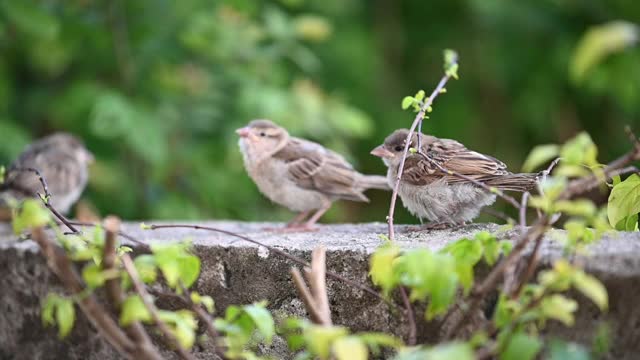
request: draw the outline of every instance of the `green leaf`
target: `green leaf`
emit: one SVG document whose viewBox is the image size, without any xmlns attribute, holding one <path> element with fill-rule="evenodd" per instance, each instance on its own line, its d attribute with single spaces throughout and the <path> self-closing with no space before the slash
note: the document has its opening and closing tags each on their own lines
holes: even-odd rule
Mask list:
<svg viewBox="0 0 640 360">
<path fill-rule="evenodd" d="M 190 287 L 197 280 L 200 273 L 201 264 L 200 260 L 197 256 L 193 255 L 188 255 L 180 259 L 179 265 L 180 277 L 185 287 Z"/>
<path fill-rule="evenodd" d="M 533 148 L 527 157 L 522 167 L 522 172 L 531 172 L 539 167 L 544 164 L 555 158 L 559 155 L 560 149 L 559 145 L 551 144 L 544 145 L 539 145 Z"/>
<path fill-rule="evenodd" d="M 562 200 L 556 201 L 554 206 L 556 211 L 565 213 L 569 215 L 587 217 L 591 217 L 595 215 L 597 211 L 595 204 L 591 200 L 583 199 L 579 199 L 575 200 Z"/>
<path fill-rule="evenodd" d="M 63 338 L 67 336 L 73 327 L 75 320 L 75 310 L 73 301 L 70 299 L 64 298 L 60 298 L 57 302 L 56 311 L 56 321 L 58 325 L 59 331 L 59 337 Z"/>
<path fill-rule="evenodd" d="M 623 219 L 640 213 L 640 176 L 637 174 L 633 174 L 622 182 L 613 187 L 608 200 L 607 213 L 610 225 L 615 226 Z"/>
<path fill-rule="evenodd" d="M 345 337 L 341 337 L 334 341 L 332 348 L 334 354 L 338 360 L 367 360 L 368 356 L 368 352 L 367 348 L 363 342 L 358 337 L 352 336 L 347 336 Z"/>
<path fill-rule="evenodd" d="M 581 345 L 577 344 L 554 339 L 550 343 L 548 360 L 590 360 L 591 357 L 588 351 Z"/>
<path fill-rule="evenodd" d="M 430 297 L 426 315 L 427 319 L 431 319 L 435 316 L 445 311 L 448 307 L 453 302 L 459 279 L 455 267 L 455 262 L 452 256 L 448 254 L 434 253 L 426 249 L 411 250 L 398 258 L 394 265 L 394 272 L 397 272 L 402 284 L 411 288 L 410 300 L 425 300 L 428 296 Z"/>
<path fill-rule="evenodd" d="M 455 342 L 446 343 L 437 345 L 427 350 L 424 359 L 433 360 L 470 360 L 475 359 L 472 347 L 467 343 Z"/>
<path fill-rule="evenodd" d="M 616 20 L 600 25 L 591 27 L 584 35 L 578 44 L 573 54 L 570 65 L 570 69 L 571 78 L 574 82 L 578 83 L 583 80 L 585 76 L 590 70 L 601 62 L 608 56 L 614 53 L 619 52 L 630 46 L 637 44 L 640 37 L 640 28 L 636 25 L 627 21 Z"/>
<path fill-rule="evenodd" d="M 506 346 L 504 351 L 500 354 L 499 359 L 502 360 L 533 360 L 542 347 L 542 342 L 538 338 L 519 332 L 511 336 L 507 345 Z"/>
<path fill-rule="evenodd" d="M 270 343 L 275 333 L 275 324 L 273 319 L 269 311 L 261 304 L 252 304 L 244 307 L 244 311 L 250 316 L 260 333 L 264 336 L 266 343 Z"/>
<path fill-rule="evenodd" d="M 370 269 L 369 274 L 371 277 L 373 284 L 381 287 L 385 296 L 388 296 L 389 292 L 398 284 L 399 280 L 393 270 L 393 264 L 400 252 L 399 247 L 390 243 L 386 243 L 381 246 L 371 255 L 370 262 Z"/>
<path fill-rule="evenodd" d="M 425 92 L 424 90 L 420 90 L 416 93 L 415 98 L 418 102 L 419 102 L 423 100 L 425 96 Z"/>
<path fill-rule="evenodd" d="M 150 322 L 152 319 L 151 314 L 146 307 L 143 302 L 139 295 L 131 295 L 123 302 L 120 317 L 120 324 L 124 326 L 130 325 L 134 321 Z"/>
<path fill-rule="evenodd" d="M 554 294 L 544 298 L 540 306 L 541 311 L 545 317 L 557 320 L 568 326 L 573 326 L 574 322 L 574 313 L 577 309 L 578 305 L 576 301 L 559 294 Z"/>
<path fill-rule="evenodd" d="M 28 1 L 3 1 L 1 5 L 9 21 L 13 23 L 19 30 L 36 37 L 50 40 L 58 36 L 60 29 L 60 24 L 56 18 L 44 10 L 43 6 L 37 6 Z"/>
<path fill-rule="evenodd" d="M 466 239 L 461 239 L 444 247 L 441 251 L 452 255 L 455 260 L 455 268 L 461 284 L 466 292 L 468 292 L 473 284 L 474 277 L 473 270 L 474 265 L 482 258 L 483 248 L 481 241 Z"/>
<path fill-rule="evenodd" d="M 583 173 L 579 170 L 587 171 L 582 167 L 585 165 L 592 167 L 598 165 L 597 158 L 597 148 L 589 134 L 585 132 L 582 132 L 577 135 L 565 143 L 562 147 L 560 153 L 562 160 L 560 167 L 557 171 L 559 172 L 563 169 L 570 169 L 570 165 L 576 165 L 575 170 L 571 171 L 565 171 L 567 176 L 575 173 L 577 176 Z"/>
<path fill-rule="evenodd" d="M 102 270 L 99 266 L 95 264 L 89 264 L 83 268 L 82 273 L 82 277 L 86 283 L 88 287 L 93 289 L 101 286 L 105 283 L 106 279 L 105 275 L 104 275 Z"/>
<path fill-rule="evenodd" d="M 196 292 L 192 292 L 190 295 L 192 302 L 196 304 L 200 304 L 204 305 L 206 309 L 209 313 L 213 313 L 214 309 L 214 301 L 212 297 L 210 296 L 203 296 L 199 294 Z"/>
<path fill-rule="evenodd" d="M 191 286 L 197 279 L 200 272 L 201 264 L 198 257 L 189 253 L 188 249 L 190 245 L 187 243 L 176 243 L 172 244 L 154 244 L 151 246 L 155 259 L 155 263 L 162 272 L 169 286 L 176 289 L 181 282 L 186 287 Z"/>
<path fill-rule="evenodd" d="M 146 284 L 152 283 L 156 281 L 157 276 L 157 272 L 155 258 L 153 255 L 147 254 L 137 256 L 134 260 L 134 264 L 137 271 L 139 275 L 141 280 Z"/>
<path fill-rule="evenodd" d="M 405 110 L 412 106 L 416 100 L 414 97 L 410 96 L 407 96 L 403 98 L 402 103 L 402 109 Z"/>
<path fill-rule="evenodd" d="M 330 355 L 331 344 L 337 339 L 345 336 L 349 333 L 346 328 L 335 326 L 331 327 L 321 326 L 314 326 L 309 327 L 304 334 L 308 348 L 312 353 L 317 355 L 322 360 L 328 359 Z"/>
<path fill-rule="evenodd" d="M 49 211 L 43 206 L 40 200 L 32 199 L 27 199 L 20 206 L 17 213 L 13 220 L 13 230 L 15 234 L 19 234 L 26 230 L 37 227 L 45 226 L 51 219 Z"/>
<path fill-rule="evenodd" d="M 577 290 L 578 290 L 591 300 L 602 310 L 606 310 L 608 307 L 608 296 L 607 291 L 603 284 L 596 278 L 581 271 L 577 271 L 573 277 L 573 284 Z"/>
<path fill-rule="evenodd" d="M 58 303 L 61 297 L 53 293 L 49 293 L 43 303 L 41 313 L 41 318 L 44 326 L 55 325 L 55 311 Z"/>
</svg>

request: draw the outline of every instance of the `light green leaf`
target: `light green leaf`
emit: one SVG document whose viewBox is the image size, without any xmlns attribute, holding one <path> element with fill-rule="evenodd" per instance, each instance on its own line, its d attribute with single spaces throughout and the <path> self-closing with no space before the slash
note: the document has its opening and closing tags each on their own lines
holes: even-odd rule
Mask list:
<svg viewBox="0 0 640 360">
<path fill-rule="evenodd" d="M 353 336 L 347 336 L 345 337 L 341 337 L 334 341 L 332 349 L 334 354 L 338 360 L 367 360 L 368 356 L 368 352 L 367 348 L 363 342 L 357 337 Z"/>
<path fill-rule="evenodd" d="M 56 294 L 50 293 L 47 296 L 47 297 L 43 303 L 41 313 L 41 318 L 44 326 L 54 325 L 55 323 L 54 314 L 55 316 L 55 309 L 59 298 Z"/>
<path fill-rule="evenodd" d="M 154 256 L 149 254 L 138 255 L 134 260 L 134 264 L 137 271 L 139 275 L 141 280 L 146 284 L 152 283 L 156 281 L 157 275 L 156 265 Z"/>
<path fill-rule="evenodd" d="M 56 321 L 58 325 L 59 331 L 59 337 L 63 338 L 67 336 L 73 327 L 75 320 L 75 310 L 73 301 L 70 299 L 64 298 L 60 298 L 57 302 L 56 311 Z"/>
<path fill-rule="evenodd" d="M 633 174 L 622 182 L 614 186 L 608 200 L 607 213 L 610 225 L 615 226 L 621 220 L 640 213 L 640 176 Z"/>
<path fill-rule="evenodd" d="M 637 44 L 640 37 L 640 28 L 635 24 L 628 22 L 619 20 L 592 27 L 587 31 L 579 42 L 573 54 L 570 66 L 571 79 L 575 82 L 580 82 L 590 70 L 601 62 L 609 55 L 621 51 L 630 46 Z"/>
<path fill-rule="evenodd" d="M 533 360 L 540 350 L 542 346 L 542 342 L 537 338 L 521 332 L 512 335 L 504 350 L 499 357 L 500 360 Z"/>
<path fill-rule="evenodd" d="M 48 210 L 42 204 L 40 200 L 32 199 L 26 199 L 19 208 L 17 214 L 13 220 L 13 229 L 14 233 L 19 234 L 26 230 L 37 227 L 40 227 L 48 224 L 51 218 Z"/>
<path fill-rule="evenodd" d="M 369 274 L 371 277 L 373 284 L 381 287 L 385 296 L 387 296 L 392 289 L 397 285 L 399 280 L 393 270 L 393 264 L 400 252 L 399 247 L 390 243 L 386 243 L 381 246 L 371 255 L 370 262 L 370 269 Z"/>
<path fill-rule="evenodd" d="M 473 350 L 468 343 L 454 342 L 449 343 L 445 343 L 437 345 L 427 350 L 424 359 L 433 360 L 471 360 L 475 358 L 474 355 Z"/>
<path fill-rule="evenodd" d="M 402 109 L 405 110 L 412 106 L 415 101 L 414 97 L 410 96 L 407 96 L 403 98 L 402 103 Z"/>
<path fill-rule="evenodd" d="M 559 145 L 551 144 L 547 144 L 543 145 L 539 145 L 533 148 L 527 157 L 522 167 L 522 172 L 531 172 L 539 167 L 544 164 L 555 158 L 559 155 L 560 149 Z"/>
<path fill-rule="evenodd" d="M 540 306 L 541 311 L 545 317 L 557 320 L 568 326 L 573 326 L 574 322 L 574 313 L 577 309 L 578 305 L 576 301 L 559 294 L 554 294 L 544 298 Z"/>
<path fill-rule="evenodd" d="M 606 310 L 608 307 L 608 296 L 607 291 L 603 284 L 596 278 L 581 271 L 577 271 L 573 277 L 573 284 L 577 290 L 578 290 L 591 300 L 602 310 Z"/>
<path fill-rule="evenodd" d="M 82 277 L 86 283 L 89 288 L 96 288 L 101 286 L 105 283 L 106 279 L 105 275 L 104 275 L 102 270 L 99 266 L 94 263 L 85 266 L 82 271 Z"/>
<path fill-rule="evenodd" d="M 200 260 L 197 256 L 193 255 L 188 255 L 179 260 L 180 273 L 180 277 L 185 287 L 189 287 L 197 280 L 200 273 L 201 264 Z"/>
<path fill-rule="evenodd" d="M 347 335 L 348 333 L 346 328 L 334 326 L 333 327 L 319 326 L 310 326 L 305 332 L 304 334 L 308 348 L 313 354 L 317 355 L 320 359 L 325 360 L 329 358 L 330 354 L 331 344 L 337 339 Z"/>
<path fill-rule="evenodd" d="M 130 324 L 135 321 L 150 322 L 152 319 L 151 315 L 139 295 L 131 295 L 123 302 L 119 321 L 121 325 L 126 326 Z"/>
<path fill-rule="evenodd" d="M 566 142 L 562 147 L 560 153 L 562 160 L 561 164 L 557 171 L 559 171 L 564 168 L 569 168 L 570 165 L 576 165 L 576 170 L 571 171 L 567 171 L 569 176 L 572 172 L 581 173 L 577 170 L 586 170 L 581 166 L 586 165 L 592 167 L 598 165 L 597 158 L 597 148 L 589 134 L 586 132 L 581 132 Z"/>
<path fill-rule="evenodd" d="M 264 305 L 258 304 L 252 304 L 244 307 L 244 311 L 250 316 L 254 323 L 257 328 L 264 337 L 266 343 L 270 343 L 275 333 L 275 324 L 273 319 L 269 311 L 265 309 Z"/>
</svg>

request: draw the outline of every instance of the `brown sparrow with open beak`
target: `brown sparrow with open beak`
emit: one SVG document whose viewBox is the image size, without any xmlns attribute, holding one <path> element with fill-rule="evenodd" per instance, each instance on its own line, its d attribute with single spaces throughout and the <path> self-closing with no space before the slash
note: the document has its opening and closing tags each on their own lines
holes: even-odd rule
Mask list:
<svg viewBox="0 0 640 360">
<path fill-rule="evenodd" d="M 405 207 L 414 215 L 421 219 L 425 218 L 431 221 L 427 228 L 440 228 L 463 223 L 471 220 L 478 216 L 481 209 L 495 202 L 497 196 L 467 180 L 443 172 L 421 155 L 408 153 L 400 181 L 398 193 Z M 539 174 L 515 174 L 508 171 L 505 164 L 495 158 L 470 150 L 456 140 L 442 139 L 427 135 L 421 135 L 421 152 L 445 169 L 472 178 L 489 186 L 508 191 L 527 191 L 536 187 Z M 387 177 L 390 187 L 394 186 L 408 133 L 408 129 L 400 129 L 395 131 L 385 139 L 384 143 L 372 150 L 371 154 L 382 158 L 388 169 Z M 417 147 L 417 134 L 413 134 L 410 146 Z"/>
<path fill-rule="evenodd" d="M 93 160 L 93 156 L 84 146 L 82 142 L 75 137 L 67 133 L 55 133 L 36 141 L 27 147 L 8 169 L 4 181 L 0 186 L 0 203 L 7 203 L 9 198 L 20 200 L 29 197 L 34 197 L 38 193 L 44 195 L 44 191 L 37 175 L 28 169 L 37 169 L 46 182 L 51 195 L 50 204 L 57 210 L 63 214 L 68 213 L 73 205 L 79 198 L 86 186 L 88 179 L 88 166 Z"/>
<path fill-rule="evenodd" d="M 253 120 L 245 127 L 235 130 L 240 137 L 239 144 L 243 157 L 245 169 L 262 193 L 273 202 L 299 213 L 287 226 L 288 229 L 301 230 L 312 230 L 315 223 L 330 207 L 333 201 L 340 199 L 368 202 L 368 198 L 362 193 L 369 188 L 389 190 L 386 178 L 382 176 L 364 175 L 358 172 L 341 156 L 316 143 L 291 136 L 285 129 L 267 120 Z"/>
</svg>

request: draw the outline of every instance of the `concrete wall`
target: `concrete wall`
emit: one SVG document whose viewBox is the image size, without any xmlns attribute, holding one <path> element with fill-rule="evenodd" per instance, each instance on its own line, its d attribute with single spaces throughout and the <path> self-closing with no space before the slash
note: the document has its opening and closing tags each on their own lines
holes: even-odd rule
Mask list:
<svg viewBox="0 0 640 360">
<path fill-rule="evenodd" d="M 70 337 L 63 341 L 58 340 L 55 329 L 42 327 L 40 316 L 40 302 L 51 289 L 60 289 L 32 241 L 20 241 L 5 228 L 0 227 L 0 359 L 116 359 L 117 355 L 95 332 L 81 316 Z M 275 313 L 282 315 L 305 315 L 303 304 L 297 297 L 289 275 L 291 262 L 258 246 L 222 234 L 186 229 L 142 231 L 137 223 L 125 224 L 125 231 L 148 243 L 191 239 L 195 246 L 195 251 L 202 261 L 202 273 L 196 285 L 197 291 L 214 297 L 218 310 L 230 304 L 244 304 L 266 299 Z M 556 325 L 550 326 L 550 334 L 590 344 L 595 327 L 602 321 L 608 322 L 612 330 L 613 347 L 610 359 L 637 359 L 640 355 L 640 306 L 635 306 L 640 294 L 640 235 L 636 233 L 621 233 L 605 238 L 590 249 L 591 256 L 584 258 L 587 270 L 600 278 L 609 290 L 610 308 L 607 314 L 601 314 L 587 300 L 578 295 L 581 304 L 575 328 L 569 329 Z M 315 246 L 322 244 L 327 248 L 327 268 L 362 283 L 367 282 L 368 256 L 383 242 L 378 235 L 386 233 L 386 223 L 323 226 L 320 231 L 308 233 L 268 233 L 260 229 L 274 224 L 227 222 L 213 222 L 204 224 L 237 232 L 307 259 Z M 392 314 L 386 305 L 371 295 L 340 282 L 328 278 L 328 286 L 334 323 L 348 326 L 354 330 L 387 331 L 403 336 L 407 333 L 401 316 Z M 437 250 L 451 241 L 473 234 L 479 230 L 500 231 L 500 227 L 492 224 L 475 224 L 460 229 L 426 232 L 408 232 L 401 226 L 397 241 L 404 248 L 426 247 Z M 435 322 L 419 327 L 419 339 L 427 341 L 436 341 L 445 325 Z M 542 264 L 547 265 L 561 254 L 561 247 L 547 239 L 542 248 Z M 288 358 L 283 340 L 277 340 L 268 352 L 279 358 Z M 195 348 L 198 358 L 214 358 L 206 350 Z M 515 231 L 501 233 L 503 238 L 515 238 Z M 160 304 L 171 305 L 169 299 L 159 299 Z"/>
</svg>

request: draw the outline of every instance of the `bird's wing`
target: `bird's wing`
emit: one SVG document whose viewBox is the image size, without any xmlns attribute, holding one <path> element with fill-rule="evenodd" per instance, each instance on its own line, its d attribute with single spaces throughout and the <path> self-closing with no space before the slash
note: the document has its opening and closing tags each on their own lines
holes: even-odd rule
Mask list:
<svg viewBox="0 0 640 360">
<path fill-rule="evenodd" d="M 403 173 L 403 179 L 414 185 L 425 185 L 443 179 L 448 183 L 463 183 L 469 181 L 443 172 L 435 164 L 439 165 L 444 169 L 467 176 L 479 181 L 485 181 L 509 174 L 505 164 L 495 158 L 468 149 L 460 143 L 454 140 L 429 137 L 428 141 L 421 145 L 422 151 L 431 161 L 418 154 L 411 154 L 407 159 Z"/>
<path fill-rule="evenodd" d="M 273 156 L 283 161 L 287 164 L 289 178 L 302 188 L 318 191 L 327 195 L 351 200 L 364 201 L 368 200 L 359 189 L 353 189 L 359 175 L 347 161 L 340 155 L 327 149 L 320 145 L 303 139 L 291 138 L 285 147 Z"/>
</svg>

